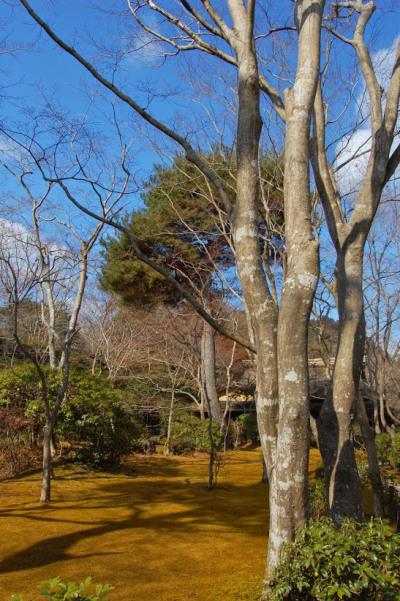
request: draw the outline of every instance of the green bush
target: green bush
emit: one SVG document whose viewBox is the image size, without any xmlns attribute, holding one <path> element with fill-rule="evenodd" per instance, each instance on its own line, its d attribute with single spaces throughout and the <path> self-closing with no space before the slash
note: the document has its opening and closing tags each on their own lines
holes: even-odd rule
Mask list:
<svg viewBox="0 0 400 601">
<path fill-rule="evenodd" d="M 112 586 L 97 584 L 93 593 L 89 593 L 88 590 L 93 582 L 90 577 L 86 578 L 83 582 L 79 583 L 71 581 L 63 582 L 58 576 L 57 578 L 42 582 L 39 588 L 42 596 L 52 601 L 107 601 L 106 595 L 109 591 L 114 590 Z M 10 601 L 23 601 L 23 598 L 19 596 L 12 596 Z"/>
<path fill-rule="evenodd" d="M 211 446 L 209 431 L 209 419 L 201 420 L 185 408 L 178 405 L 173 421 L 170 449 L 173 453 L 179 454 L 192 453 L 196 451 L 203 452 L 210 452 Z M 213 440 L 215 448 L 219 448 L 222 443 L 222 438 L 219 422 L 214 420 L 212 424 L 212 430 Z M 161 428 L 162 435 L 166 436 L 167 426 L 167 413 L 162 415 Z"/>
<path fill-rule="evenodd" d="M 311 518 L 318 519 L 327 514 L 325 491 L 325 486 L 324 479 L 318 478 L 316 476 L 316 479 L 310 482 L 309 489 L 309 498 L 310 510 Z"/>
<path fill-rule="evenodd" d="M 284 547 L 283 554 L 284 560 L 277 569 L 273 580 L 268 583 L 272 592 L 266 597 L 270 601 L 335 601 L 348 598 L 352 601 L 400 601 L 400 534 L 396 534 L 387 523 L 377 520 L 373 520 L 360 524 L 353 520 L 345 520 L 340 529 L 336 529 L 330 519 L 322 518 L 315 521 L 298 533 L 295 542 Z"/>
<path fill-rule="evenodd" d="M 72 444 L 77 460 L 92 467 L 107 467 L 117 465 L 123 456 L 140 447 L 140 439 L 145 435 L 145 429 L 139 417 L 131 413 L 127 399 L 135 397 L 135 390 L 124 387 L 116 387 L 105 377 L 91 374 L 87 369 L 73 366 L 70 372 L 69 385 L 66 398 L 61 407 L 55 429 L 56 439 L 65 439 Z M 27 423 L 35 424 L 36 444 L 40 445 L 44 415 L 43 401 L 41 397 L 39 378 L 33 365 L 21 364 L 11 369 L 2 370 L 0 374 L 0 405 L 17 407 L 20 415 Z M 43 366 L 48 382 L 50 403 L 54 402 L 61 375 L 56 371 Z"/>
<path fill-rule="evenodd" d="M 110 381 L 100 376 L 94 376 L 86 371 L 75 368 L 72 372 L 68 393 L 68 397 L 62 407 L 57 426 L 57 434 L 71 442 L 75 448 L 75 457 L 77 461 L 94 468 L 118 466 L 122 457 L 136 449 L 139 444 L 139 439 L 143 433 L 144 428 L 137 416 L 133 415 L 124 405 L 127 394 L 126 389 L 113 387 Z"/>
<path fill-rule="evenodd" d="M 240 424 L 240 438 L 245 441 L 250 442 L 254 444 L 258 444 L 260 442 L 257 422 L 257 418 L 255 413 L 244 413 L 237 418 L 237 423 Z"/>
<path fill-rule="evenodd" d="M 375 439 L 378 457 L 380 463 L 389 465 L 395 469 L 400 469 L 400 430 L 397 430 L 393 436 L 387 433 L 378 434 Z"/>
<path fill-rule="evenodd" d="M 114 467 L 118 465 L 123 457 L 135 450 L 140 433 L 140 429 L 134 419 L 116 407 L 98 407 L 98 414 L 84 413 L 76 422 L 76 433 L 81 445 L 75 450 L 75 457 L 78 462 L 95 468 L 106 467 Z"/>
</svg>

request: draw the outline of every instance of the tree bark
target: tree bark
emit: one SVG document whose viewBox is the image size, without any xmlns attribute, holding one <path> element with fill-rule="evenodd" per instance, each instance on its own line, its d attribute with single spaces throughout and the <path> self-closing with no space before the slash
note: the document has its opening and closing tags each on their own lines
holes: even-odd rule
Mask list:
<svg viewBox="0 0 400 601">
<path fill-rule="evenodd" d="M 309 173 L 309 155 L 310 121 L 319 74 L 320 56 L 320 35 L 324 1 L 309 0 L 296 4 L 296 16 L 299 32 L 297 72 L 293 88 L 286 92 L 285 100 L 286 118 L 284 195 L 285 207 L 285 235 L 287 250 L 287 267 L 284 280 L 278 326 L 279 406 L 279 418 L 276 466 L 271 485 L 270 508 L 270 527 L 268 553 L 268 567 L 270 577 L 280 560 L 282 542 L 291 541 L 306 521 L 309 437 L 309 392 L 307 348 L 309 319 L 319 273 L 318 254 L 318 242 L 313 237 L 311 218 L 311 207 Z"/>
<path fill-rule="evenodd" d="M 268 478 L 268 472 L 264 456 L 262 456 L 262 474 L 261 481 L 263 484 L 267 484 L 269 483 Z"/>
<path fill-rule="evenodd" d="M 332 393 L 323 405 L 318 422 L 320 437 L 320 447 L 324 462 L 329 507 L 333 520 L 338 524 L 346 517 L 363 519 L 361 484 L 357 468 L 352 437 L 352 422 L 354 418 L 355 404 L 358 393 L 363 355 L 363 326 L 362 322 L 363 310 L 362 277 L 362 242 L 356 240 L 353 244 L 349 244 L 343 253 L 339 252 L 336 267 L 336 283 L 339 318 L 339 339 L 333 377 L 333 386 Z"/>
<path fill-rule="evenodd" d="M 211 417 L 219 422 L 221 422 L 223 418 L 223 413 L 219 401 L 218 392 L 216 382 L 216 364 L 215 341 L 215 331 L 210 324 L 205 321 L 204 320 L 201 344 L 201 370 L 204 390 L 207 400 L 207 406 L 210 413 Z"/>
<path fill-rule="evenodd" d="M 168 421 L 167 434 L 164 451 L 164 455 L 168 456 L 170 453 L 171 447 L 170 449 L 172 434 L 173 417 L 175 398 L 175 389 L 173 388 L 171 392 L 170 408 L 169 412 Z"/>
<path fill-rule="evenodd" d="M 275 467 L 275 460 L 278 412 L 277 347 L 276 335 L 277 329 L 277 308 L 268 288 L 261 260 L 258 231 L 259 171 L 258 163 L 259 145 L 262 124 L 259 104 L 258 67 L 252 40 L 253 20 L 248 14 L 245 18 L 236 18 L 235 23 L 240 39 L 235 48 L 239 63 L 238 76 L 237 165 L 237 179 L 236 202 L 233 218 L 232 229 L 238 272 L 257 352 L 256 371 L 256 400 L 257 420 L 261 443 L 270 481 Z"/>
<path fill-rule="evenodd" d="M 46 503 L 50 502 L 51 498 L 51 477 L 52 463 L 51 446 L 52 430 L 51 426 L 48 422 L 44 427 L 43 438 L 43 463 L 42 484 L 40 497 L 40 501 Z"/>
</svg>

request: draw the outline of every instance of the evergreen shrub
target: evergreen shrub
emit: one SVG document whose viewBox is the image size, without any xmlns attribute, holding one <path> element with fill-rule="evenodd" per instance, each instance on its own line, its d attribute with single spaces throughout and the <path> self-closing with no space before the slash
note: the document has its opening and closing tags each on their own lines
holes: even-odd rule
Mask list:
<svg viewBox="0 0 400 601">
<path fill-rule="evenodd" d="M 329 518 L 325 517 L 312 522 L 299 532 L 294 542 L 284 546 L 282 563 L 278 567 L 273 579 L 268 584 L 267 601 L 334 601 L 345 599 L 352 601 L 400 601 L 400 534 L 395 533 L 387 522 L 379 520 L 371 520 L 362 524 L 350 519 L 344 521 L 340 529 L 337 529 Z"/>
</svg>

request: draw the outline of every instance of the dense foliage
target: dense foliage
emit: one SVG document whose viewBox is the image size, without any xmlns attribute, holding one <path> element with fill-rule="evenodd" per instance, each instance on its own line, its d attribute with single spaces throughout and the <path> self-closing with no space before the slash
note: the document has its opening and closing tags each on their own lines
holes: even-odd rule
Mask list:
<svg viewBox="0 0 400 601">
<path fill-rule="evenodd" d="M 165 268 L 182 284 L 186 284 L 189 278 L 199 289 L 210 287 L 217 291 L 213 277 L 216 267 L 223 272 L 235 265 L 234 257 L 228 240 L 229 232 L 224 233 L 224 209 L 217 193 L 195 166 L 182 157 L 176 157 L 171 168 L 158 166 L 146 185 L 142 199 L 145 207 L 132 213 L 127 220 L 127 224 L 143 252 Z M 157 301 L 172 302 L 179 300 L 176 290 L 158 273 L 136 258 L 127 235 L 122 233 L 105 241 L 104 262 L 101 281 L 104 288 L 118 294 L 126 303 L 134 305 Z M 282 196 L 282 172 L 276 159 L 265 157 L 261 159 L 262 184 L 265 195 L 269 198 L 270 209 L 269 218 L 274 222 L 276 233 L 283 225 Z M 206 158 L 234 194 L 235 188 L 235 165 L 231 156 L 222 150 L 215 152 Z M 265 222 L 265 209 L 260 200 L 259 215 L 260 236 L 264 238 L 268 226 Z M 277 245 L 281 243 L 279 235 L 275 233 Z"/>
<path fill-rule="evenodd" d="M 116 466 L 122 457 L 140 446 L 142 437 L 146 437 L 146 428 L 136 413 L 129 409 L 136 390 L 125 387 L 115 388 L 110 381 L 100 376 L 94 376 L 84 369 L 73 367 L 71 370 L 70 383 L 66 399 L 61 408 L 60 416 L 55 429 L 56 437 L 61 441 L 67 442 L 77 460 L 93 467 Z M 30 441 L 31 447 L 39 446 L 44 417 L 43 402 L 41 395 L 41 385 L 35 367 L 30 364 L 20 364 L 12 368 L 2 370 L 0 374 L 0 411 L 5 415 L 17 412 L 13 428 L 7 432 L 9 437 L 18 434 L 19 442 L 23 445 Z M 44 366 L 48 383 L 50 401 L 54 398 L 60 374 Z M 4 447 L 7 436 L 5 431 L 0 438 Z"/>
<path fill-rule="evenodd" d="M 257 423 L 257 418 L 256 413 L 244 413 L 238 417 L 236 421 L 239 431 L 239 438 L 241 442 L 250 442 L 253 444 L 257 444 L 260 442 Z"/>
<path fill-rule="evenodd" d="M 173 420 L 171 440 L 169 446 L 171 452 L 178 454 L 192 453 L 196 451 L 203 452 L 210 452 L 211 448 L 211 443 L 208 420 L 201 420 L 183 406 L 180 406 L 176 412 Z M 222 436 L 219 422 L 213 420 L 212 427 L 212 435 L 214 447 L 217 448 L 222 444 Z M 167 422 L 168 416 L 166 412 L 162 417 L 161 434 L 165 435 L 167 431 Z"/>
<path fill-rule="evenodd" d="M 312 522 L 298 534 L 295 541 L 284 548 L 284 559 L 270 584 L 272 589 L 267 601 L 324 601 L 346 599 L 353 601 L 398 601 L 400 597 L 400 534 L 396 534 L 387 523 L 377 520 L 372 520 L 361 524 L 351 520 L 344 521 L 340 529 L 335 528 L 331 520 L 326 517 Z"/>
<path fill-rule="evenodd" d="M 375 439 L 378 457 L 380 463 L 390 465 L 392 468 L 400 470 L 400 430 L 397 430 L 392 437 L 389 433 L 382 433 L 377 435 Z"/>
</svg>

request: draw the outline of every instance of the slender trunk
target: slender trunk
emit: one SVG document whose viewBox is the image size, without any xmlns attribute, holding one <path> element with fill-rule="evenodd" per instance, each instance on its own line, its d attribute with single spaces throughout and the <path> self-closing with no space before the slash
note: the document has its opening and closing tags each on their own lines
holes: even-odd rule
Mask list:
<svg viewBox="0 0 400 601">
<path fill-rule="evenodd" d="M 305 525 L 307 501 L 309 435 L 309 390 L 307 350 L 308 344 L 308 325 L 319 272 L 318 253 L 318 241 L 313 239 L 309 175 L 310 139 L 310 121 L 319 74 L 320 56 L 320 34 L 324 2 L 312 0 L 298 3 L 296 7 L 299 26 L 298 63 L 295 83 L 292 89 L 287 90 L 285 98 L 286 121 L 284 195 L 285 207 L 285 232 L 287 256 L 287 266 L 282 294 L 278 325 L 279 405 L 278 437 L 275 472 L 271 482 L 270 505 L 270 525 L 268 555 L 269 576 L 273 576 L 274 570 L 281 558 L 282 543 L 292 541 L 298 529 Z"/>
<path fill-rule="evenodd" d="M 383 356 L 382 357 L 384 351 L 378 348 L 377 351 L 377 366 L 378 410 L 379 420 L 383 431 L 387 432 L 393 436 L 394 432 L 393 428 L 388 424 L 386 416 L 387 412 L 386 391 L 386 369 L 385 360 Z"/>
<path fill-rule="evenodd" d="M 217 451 L 214 439 L 213 430 L 213 419 L 211 413 L 210 402 L 209 404 L 209 408 L 208 431 L 210 447 L 209 455 L 208 474 L 208 490 L 215 488 L 217 475 L 216 471 L 217 455 Z"/>
<path fill-rule="evenodd" d="M 43 462 L 42 485 L 40 499 L 41 502 L 47 503 L 51 501 L 51 475 L 52 463 L 51 446 L 52 430 L 51 426 L 48 422 L 44 427 L 43 438 Z"/>
<path fill-rule="evenodd" d="M 216 365 L 215 342 L 215 332 L 211 325 L 204 321 L 203 324 L 203 328 L 201 346 L 201 357 L 203 384 L 208 402 L 208 409 L 212 418 L 222 423 L 223 414 L 220 406 L 216 382 Z"/>
<path fill-rule="evenodd" d="M 168 456 L 170 454 L 171 448 L 172 431 L 173 421 L 173 417 L 175 398 L 175 390 L 173 387 L 171 394 L 170 407 L 168 420 L 167 435 L 164 450 L 164 455 Z"/>
<path fill-rule="evenodd" d="M 91 368 L 91 374 L 94 375 L 96 374 L 97 356 L 97 351 L 96 351 L 93 358 Z"/>
<path fill-rule="evenodd" d="M 261 130 L 261 121 L 259 108 L 258 69 L 253 46 L 239 52 L 238 84 L 239 106 L 237 133 L 237 193 L 235 210 L 232 227 L 238 272 L 245 300 L 246 308 L 250 321 L 250 329 L 254 336 L 254 341 L 257 353 L 256 366 L 256 404 L 258 429 L 270 481 L 275 467 L 278 410 L 277 350 L 277 307 L 268 288 L 261 260 L 258 231 L 259 174 L 258 164 L 259 141 Z"/>
<path fill-rule="evenodd" d="M 388 415 L 392 422 L 392 425 L 395 429 L 395 427 L 400 425 L 400 421 L 394 414 L 391 409 L 391 408 L 387 401 L 386 404 L 386 410 Z"/>
<path fill-rule="evenodd" d="M 373 496 L 373 513 L 375 517 L 382 517 L 384 514 L 384 492 L 380 472 L 373 431 L 370 426 L 363 398 L 362 398 L 361 394 L 358 394 L 357 403 L 357 415 L 368 458 L 369 472 L 369 476 L 372 488 Z"/>
<path fill-rule="evenodd" d="M 204 407 L 205 403 L 204 393 L 202 391 L 201 396 L 200 413 L 200 417 L 201 421 L 204 421 L 206 419 L 205 415 L 205 411 Z"/>
<path fill-rule="evenodd" d="M 376 434 L 378 434 L 382 432 L 379 415 L 379 401 L 376 397 L 373 400 L 373 408 L 374 426 L 374 430 Z"/>
<path fill-rule="evenodd" d="M 54 432 L 52 432 L 52 435 L 50 441 L 50 445 L 51 457 L 54 458 L 56 454 L 56 449 Z"/>
<path fill-rule="evenodd" d="M 361 484 L 357 468 L 352 437 L 352 428 L 362 366 L 364 342 L 363 330 L 362 253 L 363 241 L 356 240 L 343 251 L 338 253 L 336 269 L 336 283 L 339 317 L 339 338 L 333 378 L 333 386 L 332 393 L 323 405 L 318 422 L 320 447 L 324 462 L 327 487 L 327 495 L 330 512 L 335 523 L 339 524 L 346 517 L 351 517 L 359 520 L 363 518 Z"/>
</svg>

